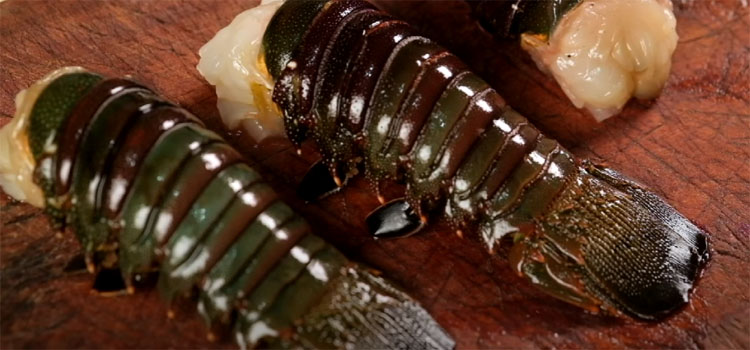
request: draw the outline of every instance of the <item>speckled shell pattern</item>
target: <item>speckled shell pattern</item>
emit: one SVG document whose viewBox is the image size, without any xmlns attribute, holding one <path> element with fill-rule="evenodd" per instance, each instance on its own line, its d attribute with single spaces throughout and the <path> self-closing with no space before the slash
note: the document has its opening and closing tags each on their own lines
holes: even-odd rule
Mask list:
<svg viewBox="0 0 750 350">
<path fill-rule="evenodd" d="M 57 78 L 37 99 L 29 139 L 54 145 L 38 149 L 36 183 L 46 184 L 47 206 L 56 212 L 60 224 L 71 225 L 83 247 L 90 264 L 98 268 L 119 269 L 128 287 L 145 275 L 158 271 L 158 290 L 167 303 L 178 297 L 197 294 L 198 310 L 211 327 L 224 328 L 233 325 L 234 336 L 242 347 L 266 346 L 273 347 L 301 346 L 315 348 L 373 347 L 451 348 L 454 342 L 417 303 L 382 279 L 346 259 L 339 251 L 312 233 L 306 222 L 286 205 L 240 154 L 186 110 L 164 100 L 146 87 L 126 79 L 105 79 L 93 73 L 75 73 Z"/>
<path fill-rule="evenodd" d="M 546 137 L 504 102 L 501 96 L 446 49 L 419 34 L 403 22 L 380 12 L 363 0 L 337 0 L 322 2 L 317 16 L 288 16 L 303 1 L 287 0 L 267 29 L 265 47 L 286 47 L 287 52 L 267 52 L 265 59 L 276 81 L 273 98 L 283 111 L 288 138 L 298 147 L 305 138 L 312 138 L 333 176 L 350 177 L 360 165 L 377 191 L 385 179 L 405 182 L 405 198 L 419 213 L 438 212 L 456 228 L 476 232 L 491 251 L 505 235 L 513 234 L 515 243 L 509 260 L 518 273 L 553 296 L 593 311 L 622 312 L 645 319 L 657 319 L 685 304 L 688 293 L 708 257 L 707 235 L 656 196 L 640 202 L 635 199 L 633 188 L 650 194 L 644 187 L 617 174 L 593 164 L 578 160 L 556 141 Z M 282 39 L 275 32 L 304 27 L 306 32 Z"/>
</svg>

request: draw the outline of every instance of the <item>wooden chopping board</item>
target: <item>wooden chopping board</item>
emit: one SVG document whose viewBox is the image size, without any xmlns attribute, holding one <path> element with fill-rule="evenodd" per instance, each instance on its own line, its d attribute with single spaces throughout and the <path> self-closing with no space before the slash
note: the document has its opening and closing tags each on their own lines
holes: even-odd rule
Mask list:
<svg viewBox="0 0 750 350">
<path fill-rule="evenodd" d="M 648 185 L 711 234 L 713 258 L 688 307 L 666 321 L 653 323 L 589 314 L 538 292 L 510 271 L 504 254 L 489 255 L 477 240 L 457 238 L 443 223 L 433 224 L 428 232 L 402 240 L 374 241 L 365 234 L 362 219 L 377 203 L 363 181 L 356 181 L 350 188 L 310 206 L 294 198 L 294 188 L 315 156 L 307 146 L 299 158 L 284 141 L 255 145 L 233 131 L 224 134 L 249 157 L 290 204 L 308 218 L 319 233 L 352 258 L 379 269 L 421 302 L 457 342 L 457 348 L 650 348 L 731 349 L 750 348 L 750 91 L 750 10 L 739 0 L 693 0 L 676 7 L 680 40 L 674 59 L 672 74 L 662 96 L 654 102 L 631 102 L 621 115 L 598 125 L 570 105 L 555 84 L 538 72 L 524 54 L 497 43 L 465 23 L 467 16 L 460 3 L 444 1 L 427 7 L 424 2 L 386 3 L 387 7 L 418 24 L 454 50 L 500 91 L 512 105 L 579 156 L 596 158 Z M 195 70 L 200 46 L 241 11 L 258 4 L 252 0 L 68 1 L 6 1 L 0 4 L 0 114 L 14 115 L 14 94 L 57 67 L 76 64 L 113 76 L 130 75 L 201 116 L 211 127 L 221 131 L 213 91 Z M 54 232 L 40 211 L 0 194 L 0 348 L 166 348 L 235 347 L 230 339 L 210 344 L 205 338 L 205 328 L 189 303 L 177 305 L 178 318 L 169 320 L 154 288 L 146 288 L 131 296 L 110 298 L 90 294 L 91 277 L 70 263 L 79 249 L 71 234 Z M 433 15 L 441 19 L 439 27 L 426 24 Z M 2 116 L 0 126 L 11 119 Z"/>
</svg>

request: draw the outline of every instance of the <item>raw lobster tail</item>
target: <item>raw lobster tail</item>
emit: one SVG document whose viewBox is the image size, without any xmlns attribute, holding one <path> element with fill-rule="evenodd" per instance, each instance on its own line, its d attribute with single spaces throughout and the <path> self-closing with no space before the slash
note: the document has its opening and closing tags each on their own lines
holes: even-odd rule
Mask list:
<svg viewBox="0 0 750 350">
<path fill-rule="evenodd" d="M 211 326 L 233 325 L 237 341 L 244 347 L 277 346 L 324 348 L 452 348 L 454 342 L 417 303 L 382 279 L 346 259 L 340 252 L 311 233 L 307 223 L 279 200 L 273 190 L 247 164 L 241 155 L 187 111 L 166 101 L 147 88 L 126 79 L 104 79 L 98 75 L 81 70 L 55 78 L 38 97 L 31 112 L 28 138 L 36 163 L 35 182 L 44 189 L 47 209 L 62 223 L 70 223 L 82 244 L 90 270 L 119 269 L 130 292 L 133 280 L 158 269 L 158 288 L 166 301 L 197 291 L 201 313 Z"/>
<path fill-rule="evenodd" d="M 391 237 L 413 233 L 425 223 L 427 210 L 438 208 L 457 229 L 474 229 L 491 251 L 505 235 L 513 234 L 516 242 L 510 259 L 519 274 L 552 295 L 591 310 L 622 311 L 643 319 L 658 318 L 686 303 L 688 294 L 708 257 L 706 235 L 651 192 L 611 171 L 580 162 L 557 142 L 542 135 L 529 122 L 505 104 L 501 96 L 442 47 L 414 32 L 409 26 L 375 10 L 369 3 L 357 0 L 332 0 L 321 6 L 317 16 L 285 16 L 308 3 L 304 1 L 291 0 L 282 5 L 264 33 L 264 48 L 285 48 L 265 51 L 265 59 L 276 82 L 272 98 L 283 111 L 288 138 L 297 146 L 308 136 L 315 140 L 334 184 L 340 184 L 357 172 L 360 162 L 377 192 L 384 179 L 405 181 L 406 197 L 384 205 L 370 216 L 367 224 L 376 235 Z M 310 173 L 319 178 L 320 166 Z M 277 35 L 292 32 L 296 35 Z"/>
</svg>

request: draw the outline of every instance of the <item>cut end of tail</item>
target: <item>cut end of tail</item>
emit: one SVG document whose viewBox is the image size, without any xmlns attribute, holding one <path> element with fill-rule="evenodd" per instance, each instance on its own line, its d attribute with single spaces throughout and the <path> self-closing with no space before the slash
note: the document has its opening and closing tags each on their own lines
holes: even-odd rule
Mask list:
<svg viewBox="0 0 750 350">
<path fill-rule="evenodd" d="M 530 54 L 541 70 L 548 72 L 555 78 L 565 93 L 577 108 L 586 108 L 599 122 L 619 112 L 630 98 L 649 99 L 657 97 L 665 84 L 671 67 L 671 58 L 677 44 L 676 22 L 670 1 L 650 0 L 611 1 L 585 0 L 565 15 L 549 38 L 531 34 L 522 34 L 522 45 Z"/>
</svg>

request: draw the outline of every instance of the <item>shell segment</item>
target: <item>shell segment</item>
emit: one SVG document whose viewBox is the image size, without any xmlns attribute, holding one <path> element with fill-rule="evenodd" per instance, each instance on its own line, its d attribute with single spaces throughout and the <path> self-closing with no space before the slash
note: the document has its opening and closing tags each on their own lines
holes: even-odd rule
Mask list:
<svg viewBox="0 0 750 350">
<path fill-rule="evenodd" d="M 61 125 L 66 121 L 65 116 L 69 114 L 76 105 L 77 101 L 101 80 L 100 76 L 86 72 L 77 72 L 69 74 L 65 74 L 50 82 L 39 95 L 35 101 L 29 117 L 28 130 L 28 142 L 36 165 L 34 177 L 34 181 L 42 190 L 45 195 L 45 210 L 54 218 L 57 224 L 62 223 L 63 209 L 60 204 L 62 199 L 57 198 L 55 187 L 56 171 L 55 167 L 58 141 L 62 137 L 59 130 Z"/>
</svg>

